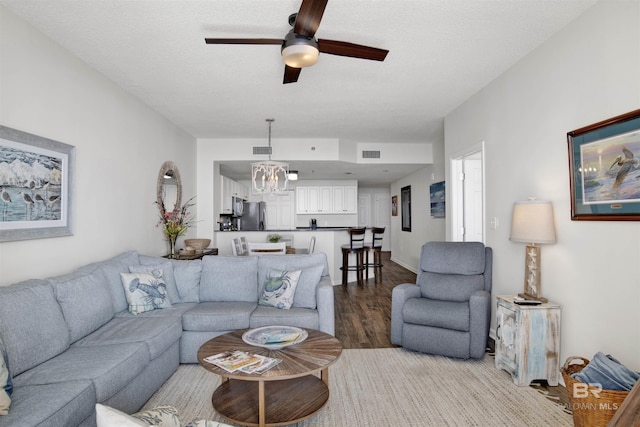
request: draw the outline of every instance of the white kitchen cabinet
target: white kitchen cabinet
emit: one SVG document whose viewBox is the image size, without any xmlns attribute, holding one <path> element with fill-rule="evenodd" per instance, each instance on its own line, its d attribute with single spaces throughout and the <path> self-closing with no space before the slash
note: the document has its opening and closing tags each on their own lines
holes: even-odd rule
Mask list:
<svg viewBox="0 0 640 427">
<path fill-rule="evenodd" d="M 247 200 L 248 198 L 248 190 L 246 186 L 242 184 L 235 181 L 231 181 L 230 190 L 231 188 L 231 196 L 241 198 L 239 199 Z"/>
<path fill-rule="evenodd" d="M 232 197 L 238 197 L 244 200 L 248 200 L 248 188 L 244 185 L 237 182 L 225 176 L 221 176 L 221 214 L 233 214 L 232 205 Z"/>
<path fill-rule="evenodd" d="M 338 214 L 357 214 L 357 186 L 334 186 L 332 189 L 332 212 Z"/>
<path fill-rule="evenodd" d="M 332 187 L 328 186 L 320 186 L 318 190 L 318 198 L 317 213 L 332 213 Z"/>
<path fill-rule="evenodd" d="M 267 213 L 266 230 L 290 230 L 295 229 L 295 222 L 294 191 L 288 191 L 287 194 L 281 195 L 266 195 L 262 198 L 266 203 L 266 211 Z"/>
<path fill-rule="evenodd" d="M 295 191 L 296 197 L 296 213 L 300 214 L 304 214 L 308 213 L 308 187 L 298 186 Z"/>
<path fill-rule="evenodd" d="M 307 214 L 328 213 L 332 212 L 332 186 L 298 186 L 296 189 L 296 212 L 299 214 Z"/>
<path fill-rule="evenodd" d="M 221 176 L 221 214 L 232 214 L 232 185 L 233 181 L 225 176 Z"/>
</svg>

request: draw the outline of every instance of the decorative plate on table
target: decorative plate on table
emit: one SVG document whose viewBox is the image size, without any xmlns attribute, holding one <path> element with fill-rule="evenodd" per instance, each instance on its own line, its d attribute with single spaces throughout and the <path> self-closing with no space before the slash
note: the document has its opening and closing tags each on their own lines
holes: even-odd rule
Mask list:
<svg viewBox="0 0 640 427">
<path fill-rule="evenodd" d="M 274 350 L 280 349 L 303 342 L 308 336 L 307 330 L 290 326 L 266 326 L 249 330 L 242 335 L 243 341 L 248 344 Z"/>
</svg>

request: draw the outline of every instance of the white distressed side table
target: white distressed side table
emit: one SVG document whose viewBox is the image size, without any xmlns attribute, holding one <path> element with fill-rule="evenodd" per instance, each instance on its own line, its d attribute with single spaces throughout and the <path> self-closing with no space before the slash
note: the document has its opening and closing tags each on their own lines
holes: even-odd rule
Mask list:
<svg viewBox="0 0 640 427">
<path fill-rule="evenodd" d="M 497 314 L 495 365 L 497 369 L 502 369 L 510 373 L 515 384 L 519 386 L 527 386 L 534 380 L 546 380 L 550 386 L 557 386 L 559 379 L 560 323 L 561 315 L 561 305 L 548 302 L 537 305 L 520 305 L 513 303 L 515 295 L 497 296 Z"/>
</svg>

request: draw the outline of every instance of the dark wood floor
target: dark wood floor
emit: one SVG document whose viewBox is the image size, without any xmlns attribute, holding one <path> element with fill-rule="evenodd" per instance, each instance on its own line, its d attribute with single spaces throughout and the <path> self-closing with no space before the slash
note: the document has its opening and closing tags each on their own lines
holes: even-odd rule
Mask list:
<svg viewBox="0 0 640 427">
<path fill-rule="evenodd" d="M 353 281 L 347 285 L 334 286 L 336 319 L 335 328 L 335 335 L 342 342 L 344 349 L 381 348 L 397 347 L 390 342 L 391 305 L 392 289 L 401 283 L 416 283 L 416 274 L 391 261 L 389 252 L 382 252 L 383 265 L 382 279 L 376 283 L 371 270 L 368 280 L 362 286 Z M 531 384 L 532 386 L 552 400 L 562 403 L 566 408 L 570 407 L 566 390 L 563 386 L 553 387 L 548 386 L 545 382 Z M 489 339 L 488 352 L 492 354 L 493 348 L 493 340 Z"/>
</svg>

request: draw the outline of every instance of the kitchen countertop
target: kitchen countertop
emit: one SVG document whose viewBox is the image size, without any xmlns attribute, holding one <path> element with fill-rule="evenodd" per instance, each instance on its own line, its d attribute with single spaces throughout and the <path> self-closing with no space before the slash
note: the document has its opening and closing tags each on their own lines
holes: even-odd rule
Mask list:
<svg viewBox="0 0 640 427">
<path fill-rule="evenodd" d="M 245 237 L 248 242 L 266 242 L 268 234 L 280 234 L 284 240 L 289 240 L 292 248 L 308 248 L 313 237 L 315 240 L 315 252 L 321 252 L 326 254 L 328 267 L 328 271 L 335 284 L 342 283 L 340 279 L 342 272 L 340 268 L 342 264 L 342 253 L 340 249 L 341 246 L 349 243 L 349 235 L 347 226 L 337 227 L 328 227 L 324 226 L 313 230 L 308 227 L 301 227 L 294 229 L 289 229 L 254 231 L 216 231 L 213 235 L 213 241 L 212 245 L 219 248 L 219 256 L 232 256 L 233 248 L 232 240 L 241 237 Z M 348 273 L 350 277 L 348 281 L 356 281 L 356 273 L 352 271 Z"/>
</svg>

